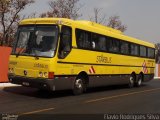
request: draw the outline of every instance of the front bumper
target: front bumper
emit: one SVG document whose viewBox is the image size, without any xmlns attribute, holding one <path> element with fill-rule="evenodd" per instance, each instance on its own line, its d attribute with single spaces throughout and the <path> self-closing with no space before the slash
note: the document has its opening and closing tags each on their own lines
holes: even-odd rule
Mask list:
<svg viewBox="0 0 160 120">
<path fill-rule="evenodd" d="M 23 76 L 18 76 L 13 74 L 9 74 L 8 76 L 9 80 L 10 83 L 17 84 L 25 86 L 30 87 L 41 89 L 52 91 L 58 90 L 62 90 L 73 89 L 73 85 L 74 83 L 75 77 L 66 77 L 62 76 L 56 77 L 56 75 L 54 79 L 40 78 L 31 78 Z"/>
<path fill-rule="evenodd" d="M 55 89 L 54 80 L 52 79 L 38 78 L 31 78 L 19 76 L 13 75 L 8 75 L 9 81 L 10 83 L 17 84 L 25 86 L 30 87 L 41 89 L 52 91 L 56 90 Z"/>
</svg>

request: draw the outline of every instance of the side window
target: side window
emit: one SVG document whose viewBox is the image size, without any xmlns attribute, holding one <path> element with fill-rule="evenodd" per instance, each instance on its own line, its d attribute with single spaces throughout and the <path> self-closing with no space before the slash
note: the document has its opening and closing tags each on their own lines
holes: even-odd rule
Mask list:
<svg viewBox="0 0 160 120">
<path fill-rule="evenodd" d="M 155 50 L 152 48 L 148 48 L 148 52 L 146 53 L 148 53 L 148 57 L 151 58 L 155 58 Z"/>
<path fill-rule="evenodd" d="M 71 50 L 72 46 L 72 29 L 71 28 L 66 26 L 62 26 L 61 33 L 60 42 L 59 49 L 58 53 L 59 53 L 58 57 L 60 58 L 64 58 L 68 55 Z"/>
<path fill-rule="evenodd" d="M 113 38 L 108 38 L 110 39 L 109 42 L 109 51 L 115 53 L 119 53 L 119 49 L 120 51 L 119 46 L 119 41 Z"/>
<path fill-rule="evenodd" d="M 99 50 L 98 41 L 99 41 L 98 38 L 98 34 L 92 33 L 92 49 L 97 50 Z"/>
<path fill-rule="evenodd" d="M 82 30 L 76 29 L 76 40 L 78 48 L 91 49 L 91 34 L 92 33 L 88 32 Z"/>
<path fill-rule="evenodd" d="M 120 46 L 121 55 L 122 54 L 129 54 L 129 43 L 123 41 L 119 42 L 121 43 Z"/>
<path fill-rule="evenodd" d="M 146 47 L 142 46 L 140 46 L 140 56 L 143 57 L 147 57 L 147 51 Z"/>
<path fill-rule="evenodd" d="M 103 51 L 107 51 L 106 40 L 107 39 L 103 36 L 99 36 L 99 42 L 98 42 L 100 50 Z"/>
<path fill-rule="evenodd" d="M 95 44 L 95 50 L 98 50 L 98 51 L 107 51 L 107 46 L 106 46 L 106 38 L 104 36 L 101 35 L 98 35 L 98 34 L 92 34 L 92 42 L 94 41 Z M 94 47 L 92 47 L 94 49 Z M 93 43 L 92 43 L 93 44 Z M 92 46 L 93 46 L 93 45 Z"/>
<path fill-rule="evenodd" d="M 131 42 L 131 55 L 138 56 L 139 54 L 139 46 L 135 44 L 132 44 Z"/>
</svg>

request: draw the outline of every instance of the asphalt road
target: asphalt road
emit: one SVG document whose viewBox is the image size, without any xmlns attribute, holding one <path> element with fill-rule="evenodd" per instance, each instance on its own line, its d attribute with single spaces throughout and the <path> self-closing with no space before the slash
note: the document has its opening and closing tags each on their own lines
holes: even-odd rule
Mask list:
<svg viewBox="0 0 160 120">
<path fill-rule="evenodd" d="M 36 89 L 23 87 L 19 86 L 0 88 L 0 113 L 6 114 L 12 114 L 22 116 L 41 116 L 41 115 L 53 117 L 53 115 L 66 115 L 70 114 L 75 115 L 83 114 L 84 116 L 88 114 L 100 116 L 106 114 L 133 114 L 160 113 L 160 80 L 152 80 L 152 81 L 145 83 L 139 88 L 134 88 L 130 89 L 123 85 L 111 86 L 102 87 L 89 89 L 87 93 L 77 96 L 72 95 L 71 91 L 61 91 L 49 93 L 40 91 Z"/>
</svg>

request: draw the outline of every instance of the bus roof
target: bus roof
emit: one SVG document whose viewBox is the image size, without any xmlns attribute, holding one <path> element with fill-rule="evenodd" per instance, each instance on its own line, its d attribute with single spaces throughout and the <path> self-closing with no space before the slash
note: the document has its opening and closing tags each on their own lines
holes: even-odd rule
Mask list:
<svg viewBox="0 0 160 120">
<path fill-rule="evenodd" d="M 20 25 L 37 24 L 60 24 L 72 26 L 73 25 L 76 27 L 74 28 L 79 28 L 85 30 L 93 32 L 100 34 L 109 36 L 115 38 L 131 42 L 139 44 L 150 47 L 155 48 L 155 45 L 149 42 L 148 42 L 141 40 L 131 37 L 124 35 L 121 31 L 105 26 L 102 25 L 94 22 L 82 20 L 74 20 L 63 18 L 34 18 L 30 19 L 26 19 L 21 21 L 20 24 Z"/>
</svg>

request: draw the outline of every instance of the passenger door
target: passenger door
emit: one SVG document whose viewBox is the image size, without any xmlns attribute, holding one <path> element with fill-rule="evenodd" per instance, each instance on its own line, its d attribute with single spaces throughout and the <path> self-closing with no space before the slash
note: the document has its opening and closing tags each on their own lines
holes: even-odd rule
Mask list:
<svg viewBox="0 0 160 120">
<path fill-rule="evenodd" d="M 71 27 L 66 26 L 62 26 L 61 33 L 60 41 L 58 53 L 58 58 L 63 59 L 69 54 L 72 48 L 72 31 Z"/>
</svg>

